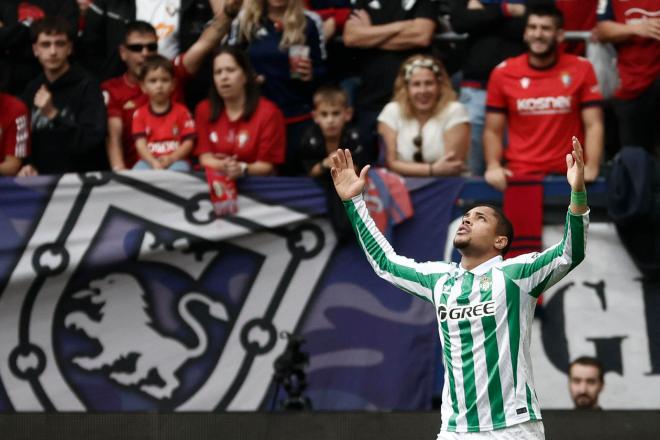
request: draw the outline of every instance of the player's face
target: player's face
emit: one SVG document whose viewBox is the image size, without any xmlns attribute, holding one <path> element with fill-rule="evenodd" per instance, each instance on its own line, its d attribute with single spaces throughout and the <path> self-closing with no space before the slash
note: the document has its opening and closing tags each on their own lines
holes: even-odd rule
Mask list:
<svg viewBox="0 0 660 440">
<path fill-rule="evenodd" d="M 219 95 L 224 99 L 234 99 L 245 94 L 245 87 L 247 80 L 245 73 L 231 54 L 223 53 L 214 58 L 213 69 L 213 78 L 216 89 Z"/>
<path fill-rule="evenodd" d="M 341 132 L 346 123 L 350 121 L 352 114 L 351 108 L 340 104 L 328 103 L 320 103 L 313 112 L 314 120 L 320 127 L 325 138 L 338 138 L 341 134 Z"/>
<path fill-rule="evenodd" d="M 528 47 L 529 52 L 533 55 L 540 57 L 546 57 L 555 53 L 559 42 L 563 39 L 563 31 L 557 26 L 553 17 L 549 16 L 544 16 L 530 15 L 527 22 L 524 33 L 524 39 Z"/>
<path fill-rule="evenodd" d="M 469 252 L 475 254 L 490 252 L 494 247 L 500 250 L 506 245 L 506 237 L 497 234 L 498 224 L 498 220 L 492 208 L 485 206 L 477 206 L 469 211 L 465 214 L 453 240 L 454 247 L 463 253 Z"/>
<path fill-rule="evenodd" d="M 430 113 L 435 107 L 439 98 L 439 87 L 438 80 L 435 75 L 430 69 L 424 68 L 416 68 L 413 72 L 407 84 L 409 100 L 415 112 L 420 113 Z"/>
<path fill-rule="evenodd" d="M 151 101 L 161 104 L 165 104 L 169 99 L 174 89 L 174 79 L 169 72 L 161 68 L 150 70 L 145 76 L 142 82 L 142 89 L 149 97 Z"/>
<path fill-rule="evenodd" d="M 72 52 L 72 45 L 66 34 L 50 34 L 40 33 L 36 41 L 33 45 L 33 53 L 45 71 L 56 73 L 61 71 L 68 67 L 68 58 Z"/>
<path fill-rule="evenodd" d="M 575 404 L 576 408 L 583 409 L 590 409 L 596 407 L 598 403 L 598 397 L 604 384 L 600 381 L 598 368 L 590 365 L 575 364 L 571 368 L 569 375 L 569 389 L 571 397 Z"/>
<path fill-rule="evenodd" d="M 150 33 L 144 33 L 132 32 L 127 36 L 124 44 L 120 45 L 120 55 L 127 67 L 127 72 L 135 78 L 139 77 L 141 68 L 146 58 L 157 53 L 157 35 Z"/>
</svg>

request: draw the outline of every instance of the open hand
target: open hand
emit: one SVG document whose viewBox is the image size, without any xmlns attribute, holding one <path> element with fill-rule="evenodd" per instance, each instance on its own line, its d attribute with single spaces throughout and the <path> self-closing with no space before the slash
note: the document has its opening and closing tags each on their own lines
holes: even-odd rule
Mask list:
<svg viewBox="0 0 660 440">
<path fill-rule="evenodd" d="M 346 149 L 339 149 L 331 155 L 332 161 L 331 175 L 337 192 L 339 196 L 342 200 L 348 200 L 362 193 L 365 185 L 366 176 L 370 166 L 368 165 L 362 168 L 359 177 L 355 171 L 353 162 L 350 150 Z"/>
<path fill-rule="evenodd" d="M 567 172 L 567 180 L 573 191 L 578 192 L 585 191 L 584 166 L 583 149 L 577 138 L 573 135 L 572 139 L 573 151 L 569 154 L 566 155 Z"/>
</svg>

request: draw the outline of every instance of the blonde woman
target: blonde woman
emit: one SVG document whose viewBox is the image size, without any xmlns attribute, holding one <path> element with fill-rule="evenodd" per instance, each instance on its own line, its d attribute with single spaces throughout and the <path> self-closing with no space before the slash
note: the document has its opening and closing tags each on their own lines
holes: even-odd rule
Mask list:
<svg viewBox="0 0 660 440">
<path fill-rule="evenodd" d="M 243 46 L 248 54 L 253 68 L 263 80 L 261 87 L 264 96 L 277 104 L 284 114 L 287 127 L 287 153 L 286 166 L 280 171 L 286 174 L 293 175 L 302 173 L 302 169 L 293 164 L 299 164 L 298 144 L 303 132 L 311 124 L 312 98 L 317 83 L 325 74 L 325 47 L 322 35 L 322 22 L 318 15 L 303 8 L 302 0 L 245 0 L 241 12 L 235 21 L 229 39 L 229 44 Z"/>
<path fill-rule="evenodd" d="M 402 64 L 395 82 L 393 100 L 385 106 L 378 118 L 378 130 L 386 149 L 386 163 L 388 168 L 402 175 L 411 176 L 456 176 L 466 171 L 465 161 L 470 141 L 469 117 L 465 108 L 457 100 L 446 72 L 440 61 L 433 57 L 425 55 L 416 55 L 409 58 Z"/>
</svg>

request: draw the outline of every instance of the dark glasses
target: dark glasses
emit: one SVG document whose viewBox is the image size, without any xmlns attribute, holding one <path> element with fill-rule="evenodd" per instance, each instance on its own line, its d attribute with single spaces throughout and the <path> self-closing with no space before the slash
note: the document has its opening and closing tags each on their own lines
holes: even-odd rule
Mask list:
<svg viewBox="0 0 660 440">
<path fill-rule="evenodd" d="M 413 155 L 413 160 L 416 162 L 423 162 L 423 157 L 421 148 L 423 144 L 423 139 L 421 133 L 414 137 L 412 141 L 414 146 L 415 146 L 416 150 Z"/>
<path fill-rule="evenodd" d="M 134 52 L 141 52 L 146 48 L 149 52 L 153 52 L 157 51 L 158 47 L 158 45 L 155 41 L 154 43 L 140 44 L 126 44 L 125 46 L 129 51 Z"/>
</svg>

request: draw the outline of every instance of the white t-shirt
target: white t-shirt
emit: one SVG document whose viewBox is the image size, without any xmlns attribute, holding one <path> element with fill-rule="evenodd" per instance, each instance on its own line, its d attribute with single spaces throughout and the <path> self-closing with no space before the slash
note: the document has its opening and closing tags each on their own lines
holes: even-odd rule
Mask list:
<svg viewBox="0 0 660 440">
<path fill-rule="evenodd" d="M 469 116 L 463 105 L 456 101 L 451 101 L 442 112 L 427 121 L 422 128 L 422 156 L 425 162 L 430 163 L 442 157 L 445 151 L 443 133 L 460 123 L 469 122 Z M 378 117 L 378 121 L 384 123 L 397 133 L 396 141 L 397 159 L 412 162 L 416 149 L 412 140 L 420 134 L 419 122 L 414 118 L 403 118 L 400 106 L 397 102 L 390 102 L 384 108 Z"/>
<path fill-rule="evenodd" d="M 180 52 L 179 41 L 178 35 L 180 18 L 181 0 L 136 0 L 136 19 L 148 22 L 156 29 L 158 37 L 158 53 L 170 59 L 174 59 Z"/>
</svg>

